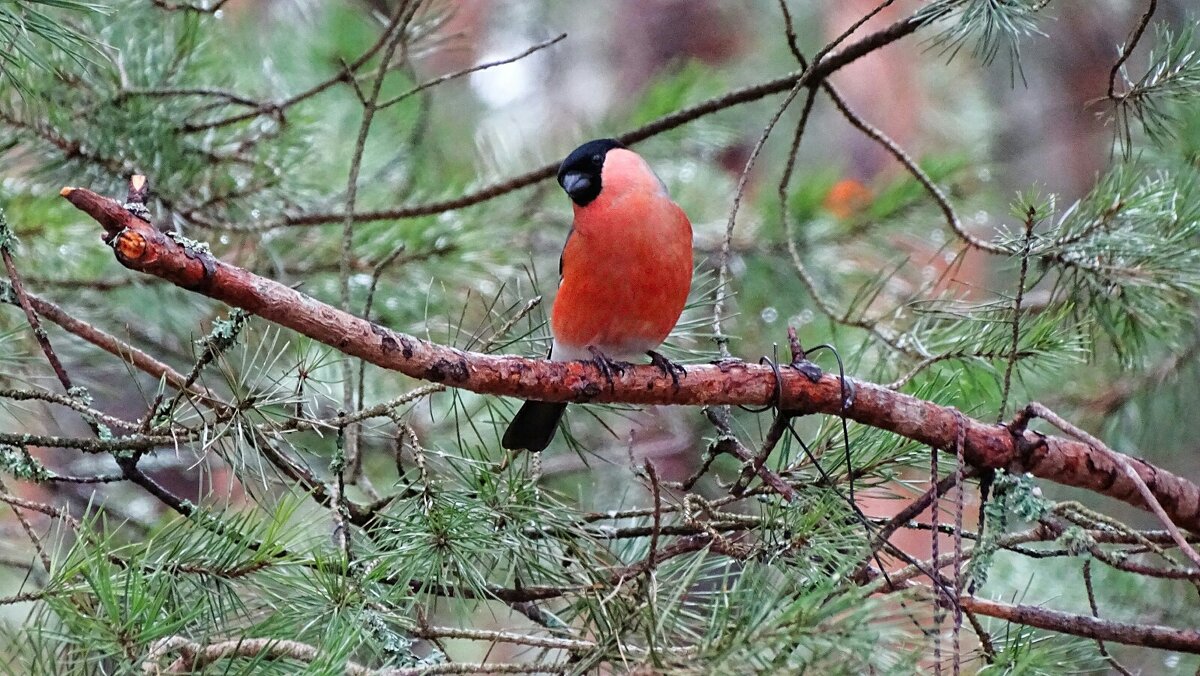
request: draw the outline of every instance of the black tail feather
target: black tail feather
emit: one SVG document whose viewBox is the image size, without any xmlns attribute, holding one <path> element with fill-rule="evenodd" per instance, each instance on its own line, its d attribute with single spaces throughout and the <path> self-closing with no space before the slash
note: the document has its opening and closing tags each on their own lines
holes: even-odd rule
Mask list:
<svg viewBox="0 0 1200 676">
<path fill-rule="evenodd" d="M 502 439 L 502 447 L 511 450 L 527 450 L 531 452 L 540 452 L 549 445 L 554 436 L 567 404 L 550 402 L 526 401 L 511 421 Z"/>
</svg>

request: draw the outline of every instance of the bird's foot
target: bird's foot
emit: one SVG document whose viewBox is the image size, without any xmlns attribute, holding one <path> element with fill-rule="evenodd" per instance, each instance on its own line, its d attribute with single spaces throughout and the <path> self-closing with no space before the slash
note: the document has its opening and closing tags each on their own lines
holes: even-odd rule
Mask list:
<svg viewBox="0 0 1200 676">
<path fill-rule="evenodd" d="M 662 371 L 665 375 L 670 377 L 672 381 L 674 390 L 678 391 L 680 387 L 680 376 L 686 374 L 685 368 L 681 365 L 673 362 L 658 352 L 650 349 L 647 353 L 651 360 L 651 363 Z"/>
<path fill-rule="evenodd" d="M 627 364 L 609 358 L 604 353 L 594 346 L 589 346 L 588 349 L 593 356 L 592 362 L 598 369 L 605 378 L 610 388 L 615 390 L 614 379 L 614 375 L 620 375 L 624 373 Z"/>
</svg>

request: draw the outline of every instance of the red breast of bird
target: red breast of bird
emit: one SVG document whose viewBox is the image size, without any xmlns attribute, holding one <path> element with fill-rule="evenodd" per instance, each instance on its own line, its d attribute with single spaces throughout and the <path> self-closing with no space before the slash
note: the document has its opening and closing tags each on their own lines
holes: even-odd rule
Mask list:
<svg viewBox="0 0 1200 676">
<path fill-rule="evenodd" d="M 551 358 L 557 360 L 592 359 L 591 347 L 613 360 L 638 361 L 664 341 L 675 326 L 686 303 L 692 279 L 693 261 L 691 224 L 684 212 L 669 196 L 663 183 L 637 153 L 616 146 L 605 153 L 599 177 L 600 189 L 595 198 L 583 204 L 573 201 L 574 223 L 561 256 L 561 283 L 552 309 L 551 326 L 554 342 Z"/>
</svg>

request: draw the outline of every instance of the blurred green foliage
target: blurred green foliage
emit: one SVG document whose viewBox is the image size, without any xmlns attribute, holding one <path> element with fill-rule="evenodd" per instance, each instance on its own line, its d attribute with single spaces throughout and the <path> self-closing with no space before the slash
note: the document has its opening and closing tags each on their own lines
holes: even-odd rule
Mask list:
<svg viewBox="0 0 1200 676">
<path fill-rule="evenodd" d="M 32 494 L 75 515 L 40 529 L 53 566 L 12 564 L 27 547 L 5 545 L 6 589 L 36 590 L 36 599 L 6 604 L 2 670 L 11 673 L 119 673 L 139 670 L 157 643 L 180 635 L 203 646 L 236 637 L 284 637 L 319 648 L 315 661 L 245 656 L 209 668 L 230 673 L 341 673 L 348 662 L 406 669 L 489 658 L 489 643 L 425 639 L 430 626 L 493 629 L 590 642 L 576 652 L 503 643 L 501 661 L 556 660 L 563 671 L 649 667 L 665 673 L 910 673 L 931 667 L 931 605 L 920 593 L 870 596 L 856 578 L 870 539 L 846 501 L 850 475 L 871 516 L 926 489 L 930 450 L 891 434 L 829 418 L 796 421 L 766 463 L 799 488 L 797 505 L 756 490 L 734 501 L 726 491 L 742 467 L 722 456 L 691 490 L 667 490 L 657 526 L 643 457 L 676 482 L 700 467 L 718 432 L 695 410 L 574 407 L 560 443 L 542 457 L 504 457 L 497 443 L 513 402 L 461 391 L 407 393 L 424 384 L 353 361 L 308 339 L 252 318 L 236 340 L 217 347 L 196 381 L 232 405 L 222 414 L 189 395 L 150 422 L 194 431 L 196 439 L 144 458 L 146 467 L 199 511 L 183 519 L 128 483 L 42 484 Z M 585 138 L 617 135 L 731 90 L 796 70 L 775 5 L 722 8 L 741 45 L 729 56 L 664 57 L 640 70 L 619 14 L 546 2 L 495 6 L 478 34 L 458 35 L 465 7 L 433 1 L 405 22 L 395 63 L 359 57 L 381 43 L 389 2 L 233 3 L 218 12 L 167 9 L 150 2 L 0 2 L 0 202 L 19 241 L 16 263 L 31 290 L 188 374 L 228 311 L 198 295 L 119 268 L 91 222 L 57 196 L 64 184 L 121 197 L 130 173 L 150 176 L 155 224 L 208 246 L 220 258 L 337 304 L 346 285 L 352 310 L 404 332 L 470 350 L 545 355 L 558 256 L 570 219 L 567 201 L 550 181 L 436 214 L 355 222 L 343 247 L 347 180 L 364 111 L 359 93 L 380 76 L 383 101 L 455 69 L 510 55 L 563 30 L 569 39 L 514 65 L 453 79 L 377 111 L 363 147 L 355 213 L 451 200 L 556 160 Z M 1103 165 L 1089 189 L 1053 191 L 1044 186 L 1062 166 L 1033 177 L 1009 166 L 1004 134 L 1037 136 L 1033 126 L 1001 131 L 1010 77 L 996 55 L 1034 84 L 1060 66 L 1051 58 L 1017 52 L 1057 27 L 1043 20 L 1045 3 L 937 0 L 916 15 L 936 22 L 912 39 L 934 48 L 884 56 L 910 63 L 928 122 L 911 140 L 918 166 L 945 191 L 967 230 L 1001 252 L 993 256 L 965 247 L 919 180 L 895 167 L 875 172 L 838 112 L 819 97 L 782 201 L 776 190 L 800 104 L 785 113 L 753 172 L 730 244 L 732 305 L 720 325 L 739 358 L 786 360 L 786 327 L 796 327 L 805 346 L 836 345 L 848 373 L 993 421 L 1031 400 L 1044 400 L 1126 451 L 1194 475 L 1197 334 L 1200 122 L 1193 25 L 1161 26 L 1127 66 Z M 730 203 L 749 151 L 779 101 L 777 96 L 716 112 L 637 144 L 694 222 L 698 267 L 691 300 L 666 352 L 686 364 L 715 359 L 713 300 Z M 971 570 L 984 596 L 1090 614 L 1079 571 L 1087 550 L 1033 559 L 995 544 L 1073 498 L 1142 528 L 1155 526 L 1147 516 L 1093 497 L 1002 475 Z M 964 630 L 964 665 L 981 673 L 1060 673 L 1107 668 L 1094 642 L 986 620 L 996 653 L 987 658 Z M 54 327 L 53 345 L 100 410 L 135 423 L 173 389 Z M 1188 627 L 1200 620 L 1186 584 L 1120 571 L 1093 564 L 1103 617 Z M 115 459 L 0 447 L 5 492 L 60 476 L 116 473 Z M 6 389 L 53 390 L 21 311 L 0 312 L 0 376 Z M 88 430 L 71 411 L 0 395 L 4 430 L 80 436 Z M 1196 669 L 1196 658 L 1108 644 L 1115 656 L 1146 672 Z M 724 544 L 668 558 L 651 574 L 616 575 L 652 553 L 704 535 Z M 335 424 L 348 378 L 355 410 L 394 400 L 384 413 L 361 421 L 354 442 Z M 826 7 L 791 2 L 802 45 L 821 46 Z M 761 445 L 772 415 L 733 409 L 730 427 L 752 451 Z M 496 590 L 570 589 L 541 603 L 496 603 Z M 378 513 L 364 524 L 327 508 L 337 491 Z M 362 469 L 343 485 L 332 469 L 347 466 L 347 443 L 358 443 Z M 858 111 L 869 120 L 901 115 L 878 99 Z M 1053 552 L 1069 542 L 1028 544 Z"/>
</svg>

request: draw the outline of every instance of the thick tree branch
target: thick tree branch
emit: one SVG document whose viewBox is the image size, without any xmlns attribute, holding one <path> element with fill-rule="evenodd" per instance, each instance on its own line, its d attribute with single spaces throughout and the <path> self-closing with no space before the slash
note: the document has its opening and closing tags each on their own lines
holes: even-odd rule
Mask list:
<svg viewBox="0 0 1200 676">
<path fill-rule="evenodd" d="M 954 410 L 870 383 L 850 379 L 853 400 L 842 404 L 843 387 L 836 376 L 827 375 L 814 382 L 790 367 L 782 367 L 781 399 L 775 402 L 776 378 L 772 368 L 745 363 L 690 367 L 678 387 L 652 365 L 631 368 L 607 381 L 591 363 L 550 361 L 467 352 L 405 335 L 341 311 L 286 286 L 219 261 L 205 251 L 185 247 L 112 200 L 82 188 L 65 188 L 61 195 L 104 227 L 108 241 L 122 265 L 240 308 L 378 366 L 416 378 L 486 394 L 555 401 L 691 405 L 762 405 L 773 402 L 797 414 L 844 414 L 850 419 L 944 450 L 954 450 L 961 420 L 966 422 L 964 459 L 972 466 L 1024 472 L 1065 485 L 1084 488 L 1146 509 L 1137 487 L 1114 458 L 1079 441 L 965 419 Z M 1132 457 L 1128 461 L 1176 525 L 1200 532 L 1200 488 L 1195 483 Z"/>
</svg>

